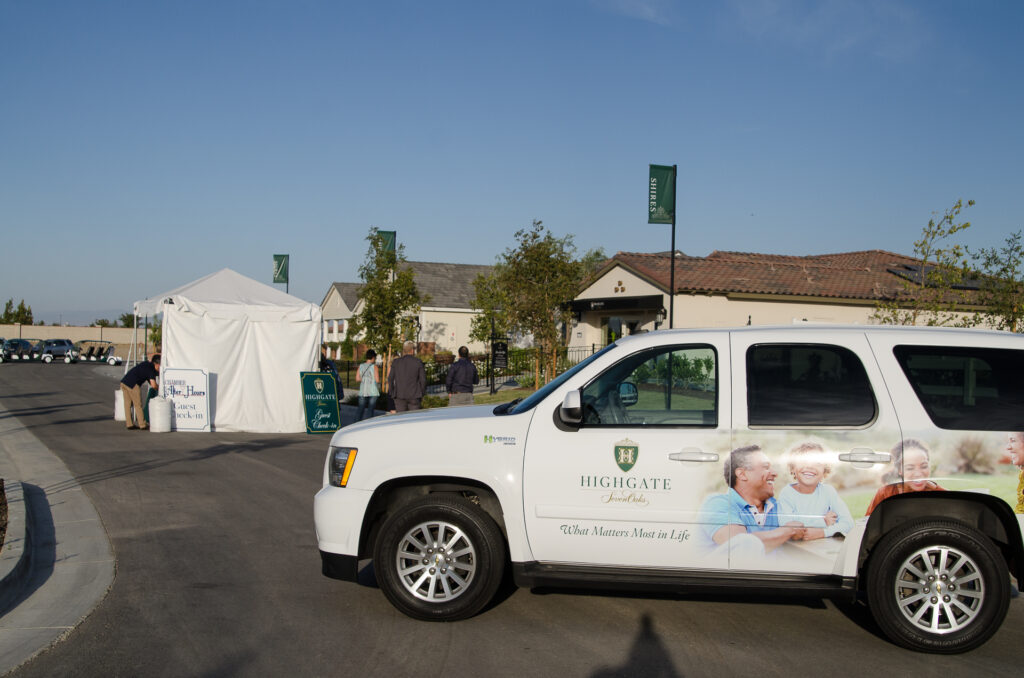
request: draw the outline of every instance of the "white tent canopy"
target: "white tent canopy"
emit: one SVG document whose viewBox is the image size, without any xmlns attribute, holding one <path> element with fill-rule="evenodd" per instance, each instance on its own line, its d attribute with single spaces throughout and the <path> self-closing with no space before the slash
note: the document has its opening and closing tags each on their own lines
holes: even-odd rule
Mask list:
<svg viewBox="0 0 1024 678">
<path fill-rule="evenodd" d="M 180 287 L 134 303 L 135 316 L 163 314 L 161 368 L 188 368 L 205 370 L 210 374 L 211 416 L 214 429 L 221 431 L 300 432 L 305 430 L 299 372 L 315 369 L 321 328 L 321 308 L 226 268 Z"/>
</svg>

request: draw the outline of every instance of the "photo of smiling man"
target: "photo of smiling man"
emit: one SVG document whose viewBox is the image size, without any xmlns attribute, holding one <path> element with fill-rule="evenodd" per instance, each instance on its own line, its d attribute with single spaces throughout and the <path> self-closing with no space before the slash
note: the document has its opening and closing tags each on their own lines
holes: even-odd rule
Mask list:
<svg viewBox="0 0 1024 678">
<path fill-rule="evenodd" d="M 802 523 L 793 520 L 779 525 L 779 505 L 774 496 L 777 474 L 767 456 L 758 445 L 750 445 L 732 450 L 724 468 L 726 481 L 730 488 L 726 493 L 710 495 L 701 507 L 700 520 L 708 545 L 712 549 L 726 547 L 730 549 L 730 558 L 739 556 L 764 555 L 770 553 L 789 540 L 804 538 L 805 529 Z"/>
</svg>

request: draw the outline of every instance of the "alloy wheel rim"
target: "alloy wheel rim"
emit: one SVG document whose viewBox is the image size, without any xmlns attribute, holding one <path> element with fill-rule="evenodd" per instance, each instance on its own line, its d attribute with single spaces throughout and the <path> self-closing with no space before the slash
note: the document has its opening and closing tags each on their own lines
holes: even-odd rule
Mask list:
<svg viewBox="0 0 1024 678">
<path fill-rule="evenodd" d="M 900 566 L 894 585 L 894 592 L 897 604 L 904 617 L 918 629 L 934 634 L 945 635 L 962 630 L 976 619 L 983 605 L 985 589 L 984 580 L 977 563 L 964 552 L 948 546 L 934 545 L 919 550 L 910 555 Z"/>
<path fill-rule="evenodd" d="M 419 524 L 408 530 L 399 543 L 396 558 L 397 572 L 404 588 L 416 598 L 433 603 L 443 603 L 453 600 L 465 592 L 472 582 L 476 571 L 477 557 L 475 547 L 467 535 L 457 526 L 444 521 L 427 521 Z"/>
</svg>

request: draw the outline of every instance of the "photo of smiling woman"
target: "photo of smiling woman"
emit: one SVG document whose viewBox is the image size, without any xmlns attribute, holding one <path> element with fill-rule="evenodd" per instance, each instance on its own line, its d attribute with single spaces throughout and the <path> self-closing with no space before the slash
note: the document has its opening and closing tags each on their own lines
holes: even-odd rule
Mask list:
<svg viewBox="0 0 1024 678">
<path fill-rule="evenodd" d="M 1016 493 L 1016 504 L 1014 510 L 1016 514 L 1024 513 L 1024 432 L 1011 432 L 1008 436 L 1006 450 L 1010 456 L 1010 463 L 1019 469 L 1019 480 Z"/>
<path fill-rule="evenodd" d="M 907 492 L 928 491 L 944 491 L 945 489 L 929 479 L 931 470 L 930 452 L 922 441 L 915 439 L 904 439 L 891 449 L 893 468 L 883 479 L 889 482 L 878 490 L 864 514 L 869 516 L 876 506 L 887 498 Z"/>
</svg>

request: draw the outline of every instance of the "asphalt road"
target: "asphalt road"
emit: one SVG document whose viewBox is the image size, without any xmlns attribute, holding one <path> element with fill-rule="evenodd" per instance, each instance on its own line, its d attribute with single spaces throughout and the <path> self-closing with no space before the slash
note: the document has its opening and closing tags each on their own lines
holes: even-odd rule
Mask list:
<svg viewBox="0 0 1024 678">
<path fill-rule="evenodd" d="M 1013 599 L 1004 628 L 986 646 L 966 655 L 943 657 L 904 652 L 884 640 L 863 607 L 813 599 L 798 601 L 755 598 L 613 595 L 560 591 L 509 590 L 497 604 L 471 620 L 447 624 L 415 622 L 395 611 L 374 586 L 371 571 L 360 585 L 322 578 L 312 522 L 312 497 L 319 488 L 327 441 L 323 436 L 128 432 L 112 419 L 113 393 L 121 373 L 118 368 L 62 364 L 0 364 L 0 402 L 66 463 L 98 510 L 114 548 L 117 572 L 112 589 L 92 614 L 63 641 L 12 674 L 16 676 L 228 676 L 232 675 L 465 676 L 678 676 L 921 675 L 1019 675 L 1024 640 L 1024 596 Z"/>
</svg>

